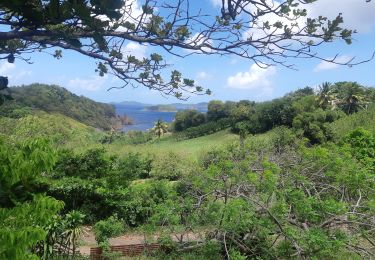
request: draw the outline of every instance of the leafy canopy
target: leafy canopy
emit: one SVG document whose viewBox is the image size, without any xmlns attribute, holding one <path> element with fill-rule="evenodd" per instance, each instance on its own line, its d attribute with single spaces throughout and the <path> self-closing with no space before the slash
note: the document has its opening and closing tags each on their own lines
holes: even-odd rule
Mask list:
<svg viewBox="0 0 375 260">
<path fill-rule="evenodd" d="M 62 58 L 62 50 L 70 50 L 97 60 L 97 73 L 102 76 L 108 73 L 113 74 L 125 82 L 121 87 L 129 85 L 136 86 L 140 85 L 183 99 L 185 91 L 189 92 L 211 94 L 210 90 L 205 90 L 193 80 L 183 77 L 180 71 L 172 69 L 168 78 L 164 71 L 169 67 L 161 53 L 165 52 L 181 57 L 194 54 L 217 55 L 235 55 L 252 61 L 262 67 L 278 64 L 288 67 L 293 67 L 288 58 L 316 58 L 330 62 L 339 63 L 335 58 L 327 60 L 317 54 L 315 47 L 341 38 L 349 45 L 352 41 L 352 35 L 355 31 L 342 28 L 343 18 L 340 13 L 332 21 L 323 16 L 311 17 L 306 12 L 308 5 L 319 0 L 286 0 L 282 2 L 258 0 L 234 0 L 222 1 L 221 14 L 211 10 L 197 10 L 189 0 L 172 1 L 140 0 L 75 1 L 67 0 L 5 0 L 0 3 L 0 19 L 3 29 L 0 33 L 0 58 L 12 63 L 18 58 L 29 62 L 28 53 L 39 51 L 48 52 L 57 59 Z M 130 42 L 159 47 L 158 51 L 143 58 L 137 58 L 131 53 L 125 53 L 123 47 Z M 354 65 L 353 59 L 344 65 Z"/>
</svg>

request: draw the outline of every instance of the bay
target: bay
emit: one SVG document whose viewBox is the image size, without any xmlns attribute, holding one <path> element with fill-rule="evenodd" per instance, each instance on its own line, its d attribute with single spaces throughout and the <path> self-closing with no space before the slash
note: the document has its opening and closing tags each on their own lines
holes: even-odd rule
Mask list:
<svg viewBox="0 0 375 260">
<path fill-rule="evenodd" d="M 170 123 L 172 122 L 175 116 L 176 112 L 171 112 L 149 111 L 144 108 L 146 107 L 136 106 L 131 106 L 118 104 L 114 104 L 117 115 L 126 115 L 134 120 L 134 125 L 127 125 L 123 127 L 123 131 L 126 132 L 131 130 L 144 131 L 152 128 L 157 120 L 161 119 L 165 122 Z"/>
</svg>

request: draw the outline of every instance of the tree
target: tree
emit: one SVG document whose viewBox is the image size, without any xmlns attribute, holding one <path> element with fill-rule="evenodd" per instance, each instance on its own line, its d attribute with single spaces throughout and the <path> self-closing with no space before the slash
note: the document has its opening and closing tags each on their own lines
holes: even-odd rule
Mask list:
<svg viewBox="0 0 375 260">
<path fill-rule="evenodd" d="M 339 99 L 339 105 L 344 112 L 348 114 L 351 114 L 356 112 L 361 109 L 365 108 L 368 103 L 365 94 L 365 88 L 359 84 L 355 82 L 337 82 L 335 85 L 335 89 L 337 93 L 337 95 Z"/>
<path fill-rule="evenodd" d="M 120 88 L 130 85 L 135 86 L 142 85 L 148 88 L 157 90 L 165 94 L 183 98 L 184 91 L 198 93 L 203 93 L 204 89 L 191 79 L 184 78 L 178 70 L 171 70 L 169 80 L 162 76 L 168 65 L 161 55 L 162 51 L 181 57 L 193 54 L 218 55 L 235 55 L 252 61 L 262 67 L 277 65 L 293 67 L 288 58 L 314 58 L 339 64 L 350 65 L 358 64 L 353 59 L 342 64 L 335 58 L 326 60 L 316 52 L 316 47 L 342 38 L 349 45 L 352 41 L 352 35 L 355 31 L 340 27 L 344 20 L 340 13 L 332 21 L 323 16 L 310 17 L 305 8 L 315 0 L 285 0 L 280 2 L 257 0 L 222 0 L 221 14 L 214 13 L 210 10 L 195 10 L 188 0 L 170 1 L 143 0 L 141 8 L 135 0 L 80 1 L 58 0 L 3 0 L 0 4 L 0 23 L 3 29 L 0 33 L 0 58 L 12 63 L 17 59 L 29 62 L 28 54 L 36 51 L 47 52 L 59 60 L 63 56 L 62 50 L 70 50 L 97 60 L 97 72 L 102 76 L 110 72 L 125 82 Z M 142 59 L 137 58 L 132 54 L 124 53 L 123 48 L 129 42 L 159 47 L 160 51 Z M 211 93 L 208 88 L 205 93 Z M 277 22 L 272 22 L 276 18 Z"/>
<path fill-rule="evenodd" d="M 62 235 L 65 235 L 69 244 L 72 248 L 72 252 L 73 258 L 75 257 L 77 244 L 78 240 L 82 233 L 82 228 L 83 222 L 85 215 L 84 215 L 79 212 L 74 210 L 65 215 L 65 227 L 66 229 Z"/>
<path fill-rule="evenodd" d="M 152 129 L 158 137 L 160 139 L 161 136 L 168 132 L 168 128 L 166 124 L 160 119 L 155 123 L 155 125 Z"/>
<path fill-rule="evenodd" d="M 216 121 L 219 119 L 226 117 L 228 117 L 229 113 L 226 110 L 224 102 L 223 102 L 219 100 L 213 100 L 208 103 L 207 120 L 210 121 Z"/>
<path fill-rule="evenodd" d="M 196 110 L 183 110 L 177 112 L 174 119 L 173 126 L 174 130 L 178 132 L 186 129 L 192 127 L 200 125 L 204 123 L 205 123 L 205 115 L 202 113 Z"/>
<path fill-rule="evenodd" d="M 7 93 L 8 83 L 8 78 L 6 77 L 0 76 L 0 105 L 2 105 L 3 104 L 5 100 L 7 100 L 11 98 L 8 92 Z"/>
<path fill-rule="evenodd" d="M 334 104 L 335 96 L 335 95 L 332 90 L 332 84 L 328 82 L 323 82 L 319 87 L 319 91 L 317 96 L 316 99 L 317 102 L 319 107 L 320 107 L 323 109 L 327 109 L 329 106 Z"/>
<path fill-rule="evenodd" d="M 46 238 L 47 233 L 44 228 L 63 206 L 63 203 L 51 197 L 36 192 L 37 180 L 42 172 L 51 170 L 55 160 L 55 154 L 46 141 L 41 139 L 29 141 L 22 144 L 18 147 L 13 147 L 4 143 L 0 138 L 0 242 L 0 259 L 38 259 L 31 251 L 32 247 Z"/>
</svg>

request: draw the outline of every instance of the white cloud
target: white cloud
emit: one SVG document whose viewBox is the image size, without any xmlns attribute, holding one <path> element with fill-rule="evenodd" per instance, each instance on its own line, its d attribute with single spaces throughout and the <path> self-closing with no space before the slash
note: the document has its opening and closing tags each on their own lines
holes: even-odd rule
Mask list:
<svg viewBox="0 0 375 260">
<path fill-rule="evenodd" d="M 314 72 L 318 72 L 320 71 L 336 69 L 343 65 L 341 65 L 330 62 L 325 61 L 321 61 L 314 69 Z M 345 55 L 344 55 L 342 56 L 337 57 L 336 62 L 339 63 L 345 63 L 351 60 L 353 58 Z M 327 58 L 327 60 L 333 59 L 331 58 Z"/>
<path fill-rule="evenodd" d="M 0 63 L 0 75 L 3 76 L 9 76 L 7 75 L 13 72 L 16 67 L 14 63 L 9 63 L 5 61 L 4 61 Z"/>
<path fill-rule="evenodd" d="M 221 7 L 222 3 L 222 0 L 210 0 L 211 4 L 215 7 Z"/>
<path fill-rule="evenodd" d="M 96 76 L 97 75 L 86 78 L 77 78 L 69 80 L 68 85 L 69 88 L 78 88 L 89 91 L 97 91 L 101 89 L 101 88 L 105 83 L 108 77 L 106 74 L 104 77 Z"/>
<path fill-rule="evenodd" d="M 8 77 L 11 86 L 12 85 L 16 85 L 21 83 L 20 81 L 24 78 L 31 75 L 32 73 L 31 71 L 21 70 L 17 69 L 16 64 L 12 63 L 8 63 L 7 61 L 4 61 L 0 62 L 0 76 L 3 76 Z"/>
<path fill-rule="evenodd" d="M 273 67 L 269 67 L 265 69 L 261 68 L 254 63 L 250 68 L 250 70 L 246 72 L 238 72 L 236 75 L 228 77 L 227 83 L 230 88 L 248 90 L 269 90 L 273 88 L 272 76 L 276 73 L 276 69 Z"/>
<path fill-rule="evenodd" d="M 375 27 L 375 0 L 367 3 L 363 0 L 320 0 L 310 4 L 301 4 L 298 8 L 307 10 L 308 17 L 315 18 L 322 16 L 328 17 L 328 19 L 333 20 L 340 13 L 342 13 L 344 20 L 344 24 L 342 27 L 355 29 L 361 33 L 366 33 L 371 31 L 371 29 Z M 271 25 L 278 21 L 280 21 L 289 26 L 296 21 L 289 21 L 285 18 L 282 18 L 272 13 L 262 16 L 258 22 L 261 28 L 251 28 L 243 33 L 243 38 L 246 39 L 250 37 L 254 39 L 259 39 L 265 37 L 268 33 L 274 29 L 273 27 L 269 30 L 263 31 L 262 22 L 268 21 Z M 302 29 L 306 22 L 306 17 L 301 17 L 296 22 Z M 266 3 L 271 6 L 278 6 L 281 1 L 273 0 L 266 0 Z M 247 8 L 249 12 L 256 13 L 256 7 L 250 4 Z M 283 33 L 283 28 L 276 31 L 278 33 Z M 293 31 L 299 31 L 296 26 Z"/>
<path fill-rule="evenodd" d="M 210 74 L 204 71 L 202 71 L 198 73 L 196 77 L 197 80 L 207 80 L 212 79 L 213 75 Z"/>
<path fill-rule="evenodd" d="M 122 48 L 121 51 L 125 57 L 126 56 L 132 55 L 134 56 L 138 59 L 142 59 L 142 58 L 146 57 L 147 46 L 143 45 L 134 42 L 130 42 Z"/>
<path fill-rule="evenodd" d="M 310 16 L 316 17 L 322 15 L 327 17 L 333 19 L 340 13 L 342 13 L 344 20 L 344 26 L 356 29 L 361 33 L 367 33 L 371 31 L 371 29 L 375 27 L 375 0 L 368 3 L 364 0 L 320 0 L 308 6 L 309 6 L 308 11 L 310 11 Z"/>
</svg>

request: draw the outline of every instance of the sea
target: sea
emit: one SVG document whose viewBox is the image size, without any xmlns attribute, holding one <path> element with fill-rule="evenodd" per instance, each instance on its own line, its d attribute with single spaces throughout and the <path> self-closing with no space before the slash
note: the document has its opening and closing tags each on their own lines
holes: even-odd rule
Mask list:
<svg viewBox="0 0 375 260">
<path fill-rule="evenodd" d="M 161 119 L 165 122 L 170 123 L 172 122 L 175 116 L 176 112 L 171 112 L 149 111 L 144 108 L 146 107 L 137 106 L 133 106 L 118 104 L 114 104 L 117 115 L 126 115 L 134 120 L 134 125 L 125 125 L 122 130 L 125 132 L 133 130 L 141 131 L 145 131 L 152 128 L 157 120 Z"/>
</svg>

